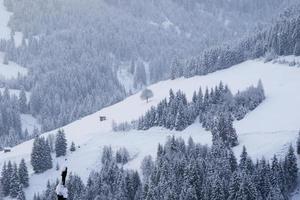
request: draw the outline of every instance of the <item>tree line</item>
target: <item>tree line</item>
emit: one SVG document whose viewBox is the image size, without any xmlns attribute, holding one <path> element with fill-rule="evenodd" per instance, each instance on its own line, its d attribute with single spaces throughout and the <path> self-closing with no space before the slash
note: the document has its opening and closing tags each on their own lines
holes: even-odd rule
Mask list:
<svg viewBox="0 0 300 200">
<path fill-rule="evenodd" d="M 234 96 L 226 84 L 225 87 L 221 81 L 218 86 L 217 86 L 209 91 L 207 87 L 204 94 L 201 87 L 193 93 L 192 101 L 188 102 L 185 94 L 179 90 L 175 95 L 172 89 L 169 92 L 169 99 L 164 99 L 155 107 L 153 107 L 137 120 L 130 123 L 126 122 L 118 124 L 113 122 L 112 126 L 114 131 L 126 131 L 132 128 L 136 128 L 139 130 L 147 130 L 152 127 L 159 126 L 172 130 L 182 131 L 198 119 L 204 128 L 211 131 L 213 135 L 213 142 L 220 138 L 230 146 L 236 146 L 238 143 L 236 132 L 232 124 L 234 119 L 241 120 L 249 112 L 255 109 L 265 98 L 264 88 L 260 79 L 256 87 L 252 86 L 248 87 L 245 91 L 240 91 Z"/>
<path fill-rule="evenodd" d="M 300 55 L 300 4 L 297 4 L 285 10 L 272 25 L 255 32 L 250 35 L 230 43 L 224 44 L 207 49 L 200 54 L 202 55 L 191 57 L 193 58 L 182 60 L 174 59 L 171 66 L 171 73 L 170 75 L 173 79 L 181 76 L 190 77 L 197 75 L 203 75 L 220 70 L 225 69 L 250 59 L 253 59 L 261 57 L 265 57 L 267 62 L 279 56 L 293 55 L 298 56 Z"/>
<path fill-rule="evenodd" d="M 18 167 L 16 163 L 11 163 L 11 161 L 8 161 L 8 163 L 5 162 L 2 169 L 1 176 L 1 186 L 0 197 L 5 197 L 10 196 L 11 198 L 15 198 L 18 200 L 25 200 L 25 195 L 23 189 L 23 188 L 27 188 L 29 185 L 29 179 L 28 170 L 24 159 L 22 159 Z"/>
<path fill-rule="evenodd" d="M 164 145 L 159 145 L 157 151 L 156 158 L 154 161 L 151 156 L 146 156 L 141 164 L 141 174 L 131 170 L 126 170 L 116 164 L 116 160 L 111 150 L 106 151 L 102 158 L 102 165 L 101 169 L 91 173 L 85 185 L 79 176 L 72 174 L 68 177 L 67 185 L 70 200 L 78 200 L 82 199 L 87 200 L 109 199 L 132 200 L 156 200 L 160 199 L 189 200 L 195 200 L 199 199 L 208 200 L 238 200 L 242 199 L 255 200 L 285 200 L 290 198 L 291 192 L 295 189 L 297 182 L 297 160 L 292 146 L 289 147 L 287 152 L 282 159 L 275 156 L 269 161 L 264 158 L 259 159 L 254 162 L 248 154 L 246 148 L 244 147 L 239 159 L 234 154 L 231 148 L 229 147 L 220 140 L 210 147 L 196 143 L 190 138 L 187 143 L 181 138 L 170 137 Z M 43 194 L 35 196 L 35 200 L 50 200 L 55 188 L 55 183 L 47 185 L 47 190 Z"/>
</svg>

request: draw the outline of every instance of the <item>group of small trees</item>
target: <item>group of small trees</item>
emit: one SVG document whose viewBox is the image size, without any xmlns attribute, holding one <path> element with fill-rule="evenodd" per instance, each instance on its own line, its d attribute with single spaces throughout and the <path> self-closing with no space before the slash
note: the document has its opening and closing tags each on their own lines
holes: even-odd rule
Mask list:
<svg viewBox="0 0 300 200">
<path fill-rule="evenodd" d="M 9 196 L 13 198 L 17 198 L 17 200 L 25 200 L 25 195 L 23 191 L 23 188 L 25 188 L 29 186 L 29 179 L 27 167 L 24 159 L 22 159 L 19 165 L 19 167 L 18 168 L 16 162 L 12 164 L 9 160 L 8 164 L 4 163 L 1 175 L 1 183 L 3 196 Z"/>
<path fill-rule="evenodd" d="M 294 190 L 297 183 L 297 158 L 291 145 L 283 159 L 279 159 L 274 155 L 270 162 L 263 158 L 254 163 L 244 147 L 238 162 L 231 148 L 219 140 L 210 147 L 195 143 L 190 137 L 187 144 L 182 138 L 170 137 L 164 145 L 159 145 L 157 151 L 157 155 L 154 161 L 151 156 L 146 156 L 142 162 L 141 169 L 141 177 L 137 172 L 120 168 L 115 159 L 111 147 L 104 147 L 102 157 L 102 167 L 100 171 L 91 173 L 86 185 L 84 184 L 79 176 L 71 174 L 68 180 L 67 184 L 70 200 L 81 199 L 91 200 L 106 199 L 110 200 L 114 199 L 139 200 L 144 199 L 148 200 L 153 199 L 194 200 L 200 199 L 207 200 L 238 200 L 242 199 L 255 200 L 284 200 L 289 199 L 290 193 Z M 54 193 L 55 184 L 48 184 L 46 192 L 42 195 L 34 199 L 49 200 Z"/>
<path fill-rule="evenodd" d="M 222 82 L 213 89 L 213 88 L 209 91 L 207 88 L 203 96 L 201 87 L 198 92 L 194 92 L 191 102 L 188 102 L 186 96 L 183 92 L 179 91 L 175 94 L 170 89 L 169 96 L 169 100 L 165 99 L 160 102 L 156 107 L 152 107 L 144 116 L 140 117 L 137 123 L 137 128 L 140 130 L 146 130 L 155 126 L 161 126 L 170 129 L 174 129 L 178 131 L 182 131 L 188 126 L 192 124 L 198 116 L 200 122 L 205 129 L 211 130 L 214 136 L 222 138 L 224 142 L 228 143 L 231 147 L 237 145 L 237 137 L 234 129 L 232 123 L 234 119 L 240 120 L 250 111 L 256 108 L 265 98 L 264 90 L 261 81 L 259 81 L 257 87 L 252 86 L 243 92 L 239 92 L 234 96 L 226 85 L 225 87 Z"/>
<path fill-rule="evenodd" d="M 34 139 L 32 152 L 31 155 L 31 163 L 33 167 L 34 172 L 37 173 L 41 173 L 47 170 L 52 168 L 53 166 L 51 153 L 55 151 L 56 157 L 65 156 L 67 152 L 67 143 L 64 131 L 65 130 L 59 129 L 56 135 L 55 142 L 55 147 L 52 146 L 54 142 L 53 143 L 53 138 L 52 136 L 48 136 L 47 140 L 43 137 L 37 137 Z M 75 145 L 73 142 L 71 146 L 71 151 L 75 150 Z"/>
<path fill-rule="evenodd" d="M 127 163 L 130 159 L 130 155 L 127 149 L 123 147 L 123 148 L 118 149 L 114 156 L 111 146 L 104 146 L 103 149 L 101 161 L 103 165 L 108 164 L 106 163 L 116 162 L 118 164 L 123 164 L 123 165 Z"/>
<path fill-rule="evenodd" d="M 37 137 L 34 139 L 33 146 L 31 156 L 31 164 L 35 173 L 41 173 L 47 170 L 52 168 L 53 164 L 52 163 L 51 151 L 50 146 L 47 140 L 46 141 L 44 137 Z"/>
</svg>

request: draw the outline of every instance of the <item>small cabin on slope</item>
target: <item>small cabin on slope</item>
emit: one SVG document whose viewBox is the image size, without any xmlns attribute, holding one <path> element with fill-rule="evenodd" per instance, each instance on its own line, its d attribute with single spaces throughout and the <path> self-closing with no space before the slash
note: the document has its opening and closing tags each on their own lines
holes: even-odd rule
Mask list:
<svg viewBox="0 0 300 200">
<path fill-rule="evenodd" d="M 105 121 L 107 119 L 106 116 L 100 116 L 99 119 L 100 117 L 100 121 Z"/>
<path fill-rule="evenodd" d="M 11 148 L 7 147 L 6 146 L 3 150 L 4 153 L 8 153 L 11 152 Z"/>
</svg>

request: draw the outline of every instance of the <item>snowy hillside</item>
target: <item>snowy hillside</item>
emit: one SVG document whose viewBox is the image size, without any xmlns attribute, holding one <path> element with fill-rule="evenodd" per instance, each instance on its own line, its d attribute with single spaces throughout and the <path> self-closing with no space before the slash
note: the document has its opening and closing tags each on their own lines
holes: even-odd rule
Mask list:
<svg viewBox="0 0 300 200">
<path fill-rule="evenodd" d="M 239 136 L 240 145 L 234 149 L 237 154 L 240 154 L 242 145 L 246 145 L 249 153 L 254 159 L 263 156 L 268 157 L 275 153 L 281 155 L 290 143 L 294 143 L 299 127 L 300 111 L 300 97 L 294 94 L 300 90 L 300 68 L 292 67 L 285 65 L 266 63 L 256 60 L 254 61 L 248 61 L 225 70 L 220 71 L 204 76 L 199 76 L 187 79 L 183 78 L 160 82 L 149 87 L 154 92 L 154 97 L 148 104 L 140 99 L 140 93 L 129 97 L 121 102 L 103 109 L 98 112 L 76 121 L 64 127 L 68 142 L 74 141 L 77 146 L 81 147 L 73 153 L 68 152 L 67 158 L 54 158 L 54 167 L 58 162 L 60 166 L 66 165 L 74 172 L 86 179 L 90 171 L 98 168 L 101 154 L 101 148 L 105 145 L 112 145 L 112 148 L 127 147 L 134 159 L 125 167 L 139 169 L 139 164 L 145 155 L 152 154 L 154 157 L 158 143 L 163 143 L 168 135 L 176 134 L 176 136 L 181 136 L 186 139 L 191 135 L 195 141 L 205 144 L 211 144 L 211 134 L 203 130 L 197 122 L 182 132 L 171 131 L 159 128 L 154 128 L 147 131 L 132 131 L 124 133 L 115 133 L 111 131 L 111 126 L 112 120 L 119 122 L 136 119 L 152 106 L 157 104 L 162 99 L 168 96 L 168 92 L 171 87 L 175 91 L 180 89 L 184 91 L 191 100 L 192 93 L 202 85 L 202 88 L 215 86 L 221 80 L 228 85 L 234 93 L 239 90 L 243 90 L 261 79 L 264 85 L 266 95 L 266 99 L 258 108 L 251 112 L 242 120 L 234 124 Z M 30 180 L 30 187 L 25 190 L 28 199 L 31 199 L 34 193 L 43 190 L 48 179 L 54 180 L 61 175 L 54 168 L 38 175 L 32 174 Z M 0 163 L 10 160 L 19 162 L 21 158 L 25 158 L 26 162 L 30 167 L 30 156 L 32 145 L 32 141 L 28 141 L 13 148 L 11 153 L 1 153 L 0 159 Z M 100 123 L 99 115 L 105 115 L 109 120 Z M 43 134 L 46 135 L 57 132 L 56 130 Z"/>
</svg>

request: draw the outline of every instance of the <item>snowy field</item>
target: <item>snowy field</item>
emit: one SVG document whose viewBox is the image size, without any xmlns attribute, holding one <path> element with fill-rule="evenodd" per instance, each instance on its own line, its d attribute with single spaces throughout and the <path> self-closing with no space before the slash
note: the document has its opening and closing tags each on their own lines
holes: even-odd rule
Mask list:
<svg viewBox="0 0 300 200">
<path fill-rule="evenodd" d="M 0 52 L 0 78 L 3 79 L 3 78 L 6 79 L 17 78 L 19 74 L 23 76 L 27 75 L 28 71 L 27 69 L 15 63 L 10 61 L 8 65 L 3 64 L 4 54 L 5 53 Z"/>
<path fill-rule="evenodd" d="M 168 135 L 182 136 L 185 140 L 191 135 L 196 142 L 211 145 L 211 134 L 201 128 L 198 122 L 192 125 L 182 132 L 171 131 L 160 128 L 153 128 L 147 131 L 135 131 L 112 133 L 111 128 L 112 119 L 118 122 L 135 120 L 152 106 L 157 104 L 162 99 L 168 96 L 169 89 L 171 88 L 175 91 L 180 89 L 184 91 L 189 99 L 191 99 L 193 92 L 201 86 L 202 88 L 215 86 L 222 80 L 235 93 L 239 90 L 243 90 L 252 85 L 256 85 L 260 78 L 264 85 L 266 96 L 266 100 L 256 109 L 248 114 L 244 119 L 234 124 L 239 136 L 240 145 L 234 149 L 235 153 L 239 156 L 242 146 L 246 146 L 251 157 L 255 159 L 264 156 L 269 159 L 274 153 L 282 155 L 290 143 L 294 144 L 298 133 L 300 116 L 300 96 L 295 94 L 300 91 L 300 69 L 279 64 L 265 63 L 256 59 L 255 61 L 248 61 L 228 69 L 209 74 L 205 76 L 198 76 L 187 79 L 183 78 L 172 80 L 163 81 L 148 87 L 154 92 L 154 98 L 148 103 L 140 99 L 140 93 L 131 96 L 120 102 L 74 122 L 64 127 L 68 142 L 74 141 L 76 145 L 81 147 L 73 153 L 68 152 L 67 157 L 58 159 L 53 156 L 54 161 L 53 164 L 59 163 L 60 166 L 66 165 L 74 172 L 82 176 L 85 180 L 91 170 L 99 168 L 101 150 L 104 145 L 111 145 L 115 149 L 122 147 L 127 147 L 134 159 L 125 166 L 131 168 L 139 170 L 139 165 L 144 156 L 149 154 L 155 156 L 158 143 L 164 143 Z M 44 189 L 48 179 L 54 180 L 60 176 L 60 172 L 55 170 L 54 168 L 39 175 L 32 174 L 32 170 L 30 167 L 30 187 L 25 190 L 27 199 L 32 199 L 34 192 L 38 192 Z M 28 166 L 30 166 L 30 156 L 32 145 L 32 141 L 28 141 L 13 148 L 11 153 L 0 153 L 0 165 L 5 161 L 11 160 L 19 162 L 21 158 L 25 158 Z M 99 115 L 105 115 L 108 119 L 103 122 L 99 121 Z M 57 132 L 55 130 L 44 134 L 46 135 Z"/>
</svg>

